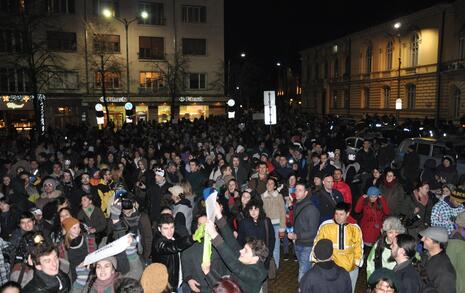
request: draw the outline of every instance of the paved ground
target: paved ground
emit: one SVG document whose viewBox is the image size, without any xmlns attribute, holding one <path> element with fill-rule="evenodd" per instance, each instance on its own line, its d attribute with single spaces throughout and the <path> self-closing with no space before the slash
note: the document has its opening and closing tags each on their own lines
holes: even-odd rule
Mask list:
<svg viewBox="0 0 465 293">
<path fill-rule="evenodd" d="M 281 261 L 280 266 L 276 280 L 269 280 L 269 293 L 296 293 L 298 288 L 297 278 L 298 272 L 298 263 L 292 260 L 286 261 Z M 356 292 L 361 293 L 365 292 L 366 284 L 366 274 L 365 269 L 362 269 L 357 282 L 357 288 Z"/>
</svg>

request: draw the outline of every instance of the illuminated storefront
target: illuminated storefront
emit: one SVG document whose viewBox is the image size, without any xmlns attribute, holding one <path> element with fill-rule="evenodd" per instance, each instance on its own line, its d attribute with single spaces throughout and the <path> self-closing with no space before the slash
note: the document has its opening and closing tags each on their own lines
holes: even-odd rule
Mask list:
<svg viewBox="0 0 465 293">
<path fill-rule="evenodd" d="M 29 95 L 1 95 L 0 110 L 0 128 L 5 128 L 11 126 L 17 129 L 18 131 L 29 130 L 33 127 L 34 121 L 34 109 L 32 99 Z"/>
</svg>

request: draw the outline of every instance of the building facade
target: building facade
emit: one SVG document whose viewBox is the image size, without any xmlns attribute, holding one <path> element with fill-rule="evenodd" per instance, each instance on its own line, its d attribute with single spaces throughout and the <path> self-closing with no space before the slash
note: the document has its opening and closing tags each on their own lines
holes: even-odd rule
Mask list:
<svg viewBox="0 0 465 293">
<path fill-rule="evenodd" d="M 103 102 L 103 95 L 107 98 L 110 117 L 118 127 L 125 121 L 124 104 L 129 101 L 134 103 L 136 120 L 154 120 L 161 122 L 170 120 L 172 101 L 179 107 L 179 116 L 191 119 L 224 114 L 225 97 L 224 90 L 224 0 L 33 0 L 29 1 L 15 0 L 0 0 L 1 19 L 0 40 L 0 126 L 31 127 L 34 114 L 31 93 L 31 78 L 36 79 L 37 91 L 46 97 L 45 107 L 47 124 L 61 127 L 68 123 L 78 123 L 83 120 L 95 125 L 95 104 Z M 31 63 L 16 57 L 29 54 L 34 58 L 36 74 L 31 76 Z M 30 49 L 36 47 L 37 52 L 24 52 L 23 44 Z M 25 21 L 32 25 L 26 30 L 22 30 Z M 32 10 L 42 12 L 34 14 L 35 20 L 31 19 Z M 31 37 L 32 47 L 27 38 L 28 33 Z"/>
<path fill-rule="evenodd" d="M 399 114 L 401 118 L 434 118 L 452 120 L 458 120 L 465 112 L 465 1 L 459 0 L 453 3 L 437 5 L 380 25 L 372 27 L 314 47 L 301 51 L 302 67 L 303 103 L 305 109 L 321 114 L 351 115 L 359 117 L 365 114 Z M 396 102 L 401 102 L 401 109 L 396 110 Z"/>
</svg>

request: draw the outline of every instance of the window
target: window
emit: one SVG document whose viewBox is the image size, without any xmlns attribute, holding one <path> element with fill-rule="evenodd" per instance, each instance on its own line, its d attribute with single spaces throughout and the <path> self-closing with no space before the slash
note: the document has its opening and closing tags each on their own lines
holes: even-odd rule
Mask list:
<svg viewBox="0 0 465 293">
<path fill-rule="evenodd" d="M 328 79 L 328 74 L 329 68 L 328 61 L 325 61 L 324 64 L 324 72 L 323 72 L 325 80 L 327 77 Z"/>
<path fill-rule="evenodd" d="M 368 89 L 367 87 L 363 89 L 363 96 L 364 108 L 370 108 L 370 94 L 369 87 Z"/>
<path fill-rule="evenodd" d="M 420 143 L 416 145 L 417 147 L 417 152 L 419 155 L 423 155 L 428 156 L 430 155 L 430 151 L 431 147 L 430 144 L 426 144 Z"/>
<path fill-rule="evenodd" d="M 351 61 L 350 56 L 347 56 L 345 60 L 345 75 L 350 76 L 351 72 Z"/>
<path fill-rule="evenodd" d="M 459 88 L 457 87 L 456 86 L 453 93 L 454 95 L 454 104 L 455 102 L 454 109 L 454 118 L 458 118 L 460 117 L 461 103 L 461 92 Z"/>
<path fill-rule="evenodd" d="M 366 64 L 365 72 L 368 74 L 370 74 L 372 70 L 372 47 L 371 45 L 367 47 L 366 52 Z"/>
<path fill-rule="evenodd" d="M 317 62 L 314 66 L 314 77 L 315 79 L 319 79 L 320 78 L 319 74 L 320 76 L 319 71 L 319 65 Z"/>
<path fill-rule="evenodd" d="M 155 92 L 159 90 L 159 88 L 163 87 L 162 79 L 161 76 L 160 72 L 152 71 L 146 71 L 144 72 L 140 72 L 139 85 L 141 91 L 146 92 Z"/>
<path fill-rule="evenodd" d="M 119 72 L 114 72 L 106 71 L 104 72 L 105 82 L 105 88 L 108 89 L 116 89 L 120 88 L 121 73 Z M 99 89 L 102 85 L 101 72 L 95 72 L 95 86 Z"/>
<path fill-rule="evenodd" d="M 333 96 L 332 94 L 333 100 L 333 108 L 336 109 L 338 108 L 338 100 L 337 91 L 335 91 L 337 90 L 333 91 Z"/>
<path fill-rule="evenodd" d="M 145 37 L 141 36 L 140 38 L 139 36 L 139 59 L 164 59 L 164 38 L 160 37 Z"/>
<path fill-rule="evenodd" d="M 206 13 L 206 7 L 204 6 L 191 6 L 185 5 L 183 6 L 182 15 L 182 19 L 184 23 L 206 23 L 206 18 L 207 20 Z"/>
<path fill-rule="evenodd" d="M 347 109 L 349 109 L 350 103 L 350 99 L 349 90 L 345 89 L 344 92 L 344 96 L 343 107 Z"/>
<path fill-rule="evenodd" d="M 141 24 L 154 25 L 163 25 L 167 22 L 164 16 L 164 5 L 163 3 L 141 2 L 139 4 L 139 16 L 142 11 L 144 11 L 148 13 L 148 17 L 146 19 L 140 18 L 139 19 L 139 23 Z"/>
<path fill-rule="evenodd" d="M 98 53 L 119 53 L 120 51 L 120 37 L 121 36 L 117 35 L 99 34 L 101 35 L 94 35 L 94 50 Z"/>
<path fill-rule="evenodd" d="M 334 77 L 335 79 L 339 78 L 339 65 L 337 57 L 334 61 Z"/>
<path fill-rule="evenodd" d="M 393 54 L 393 43 L 392 41 L 388 41 L 386 48 L 386 70 L 392 70 Z"/>
<path fill-rule="evenodd" d="M 189 73 L 188 76 L 188 83 L 187 87 L 190 89 L 206 89 L 206 74 L 204 73 Z"/>
<path fill-rule="evenodd" d="M 102 14 L 103 10 L 108 9 L 113 12 L 113 16 L 120 16 L 120 1 L 118 0 L 95 0 L 93 1 L 94 11 L 94 15 L 98 16 Z"/>
<path fill-rule="evenodd" d="M 386 85 L 383 89 L 383 94 L 384 106 L 385 108 L 389 108 L 389 104 L 391 93 L 391 88 L 387 86 Z"/>
<path fill-rule="evenodd" d="M 75 12 L 75 0 L 48 0 L 48 8 L 50 13 L 70 14 L 74 14 Z"/>
<path fill-rule="evenodd" d="M 415 33 L 416 34 L 413 34 L 411 38 L 410 50 L 410 55 L 411 67 L 413 67 L 418 66 L 418 62 L 419 44 L 419 35 Z"/>
<path fill-rule="evenodd" d="M 59 72 L 51 72 L 49 76 L 49 89 L 78 89 L 78 74 L 79 73 L 75 72 L 57 71 Z"/>
<path fill-rule="evenodd" d="M 416 100 L 416 86 L 412 84 L 408 84 L 410 85 L 407 85 L 407 105 L 408 109 L 413 109 L 415 108 Z"/>
<path fill-rule="evenodd" d="M 183 55 L 206 55 L 206 39 L 195 39 L 183 38 L 182 41 L 182 46 Z"/>
<path fill-rule="evenodd" d="M 28 77 L 25 71 L 21 69 L 7 68 L 0 68 L 0 92 L 11 93 L 25 92 L 30 90 L 30 84 L 28 81 Z"/>
<path fill-rule="evenodd" d="M 8 30 L 0 30 L 0 52 L 22 52 L 24 43 L 22 42 L 24 41 L 22 32 L 18 31 Z"/>
<path fill-rule="evenodd" d="M 47 47 L 49 50 L 56 51 L 76 51 L 76 33 L 72 32 L 47 31 Z"/>
<path fill-rule="evenodd" d="M 459 37 L 459 59 L 465 59 L 465 32 L 462 32 Z"/>
</svg>

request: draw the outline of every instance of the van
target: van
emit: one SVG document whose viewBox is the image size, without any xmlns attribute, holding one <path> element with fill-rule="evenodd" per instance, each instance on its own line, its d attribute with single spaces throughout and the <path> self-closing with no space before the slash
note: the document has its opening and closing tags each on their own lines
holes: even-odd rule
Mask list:
<svg viewBox="0 0 465 293">
<path fill-rule="evenodd" d="M 409 146 L 413 145 L 420 158 L 420 168 L 422 169 L 426 160 L 430 159 L 434 159 L 437 165 L 441 163 L 443 157 L 446 155 L 452 156 L 456 162 L 458 174 L 465 174 L 465 140 L 461 139 L 450 139 L 440 140 L 433 138 L 407 138 L 401 142 L 396 152 L 395 162 L 396 166 L 401 166 L 403 159 L 408 151 Z"/>
</svg>

